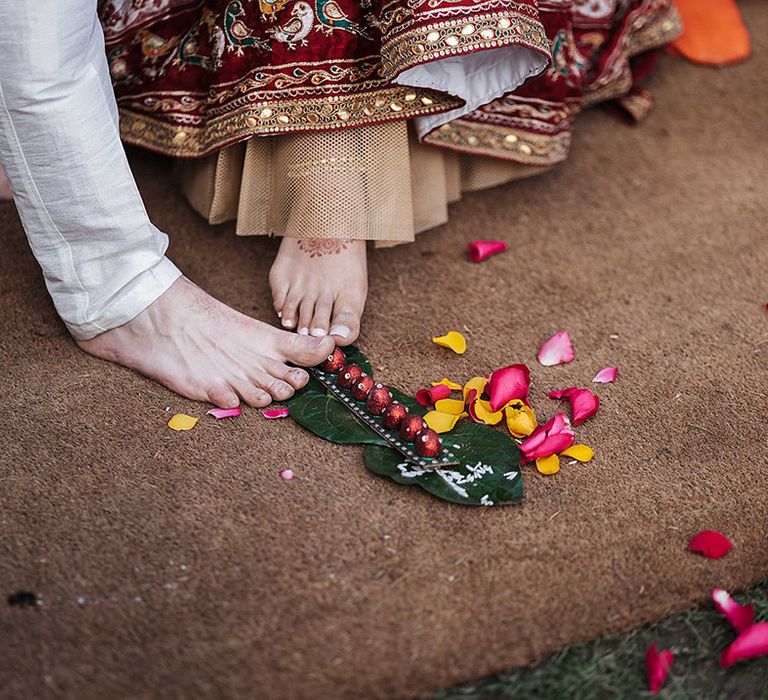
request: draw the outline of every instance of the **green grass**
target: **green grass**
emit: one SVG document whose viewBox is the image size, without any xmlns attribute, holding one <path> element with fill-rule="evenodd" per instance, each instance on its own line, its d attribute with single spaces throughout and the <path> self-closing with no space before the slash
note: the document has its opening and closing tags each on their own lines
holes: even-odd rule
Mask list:
<svg viewBox="0 0 768 700">
<path fill-rule="evenodd" d="M 719 667 L 719 654 L 736 637 L 729 625 L 710 604 L 674 616 L 653 625 L 641 627 L 624 634 L 569 647 L 547 658 L 535 667 L 514 670 L 478 681 L 442 690 L 432 700 L 489 700 L 502 698 L 520 700 L 595 700 L 643 698 L 655 697 L 661 700 L 757 700 L 768 697 L 768 657 L 746 661 L 724 670 Z M 643 659 L 648 646 L 655 642 L 660 648 L 671 648 L 676 656 L 663 690 L 656 696 L 648 692 Z M 768 580 L 735 597 L 741 603 L 749 600 L 755 604 L 756 621 L 768 621 Z"/>
</svg>

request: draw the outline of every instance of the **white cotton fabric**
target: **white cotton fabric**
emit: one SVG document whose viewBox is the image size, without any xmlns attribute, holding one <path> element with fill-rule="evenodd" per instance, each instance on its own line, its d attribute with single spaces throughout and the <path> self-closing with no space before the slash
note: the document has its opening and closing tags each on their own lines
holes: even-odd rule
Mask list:
<svg viewBox="0 0 768 700">
<path fill-rule="evenodd" d="M 86 339 L 128 322 L 166 291 L 182 273 L 164 256 L 169 240 L 149 220 L 131 172 L 119 136 L 117 108 L 107 66 L 102 29 L 97 18 L 96 0 L 41 0 L 18 2 L 0 0 L 0 163 L 6 171 L 23 225 L 59 315 L 76 338 Z"/>
<path fill-rule="evenodd" d="M 419 65 L 401 73 L 393 82 L 412 87 L 432 88 L 461 98 L 466 102 L 463 106 L 452 111 L 419 117 L 414 120 L 417 133 L 420 139 L 439 126 L 470 113 L 479 107 L 515 90 L 528 79 L 541 73 L 548 66 L 549 60 L 538 51 L 517 45 L 476 52 L 466 55 L 446 58 Z"/>
</svg>

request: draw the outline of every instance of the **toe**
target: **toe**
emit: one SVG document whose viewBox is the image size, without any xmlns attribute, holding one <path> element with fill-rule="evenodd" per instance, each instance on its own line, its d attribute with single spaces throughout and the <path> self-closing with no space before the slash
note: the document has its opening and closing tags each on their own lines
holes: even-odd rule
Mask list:
<svg viewBox="0 0 768 700">
<path fill-rule="evenodd" d="M 320 297 L 315 304 L 313 317 L 310 323 L 310 334 L 317 337 L 328 335 L 331 315 L 333 306 L 331 297 Z"/>
<path fill-rule="evenodd" d="M 287 383 L 296 391 L 306 385 L 309 380 L 309 376 L 307 372 L 301 368 L 291 367 L 279 362 L 268 364 L 266 368 L 270 375 Z"/>
<path fill-rule="evenodd" d="M 271 395 L 260 387 L 250 382 L 243 382 L 237 386 L 238 392 L 244 401 L 252 408 L 262 408 L 268 406 L 272 401 Z"/>
<path fill-rule="evenodd" d="M 310 324 L 314 315 L 315 303 L 315 297 L 311 296 L 305 296 L 300 305 L 299 316 L 297 326 L 297 332 L 301 335 L 309 335 L 310 331 Z"/>
<path fill-rule="evenodd" d="M 258 373 L 254 379 L 258 386 L 268 393 L 276 401 L 284 401 L 290 398 L 294 393 L 294 387 L 284 380 L 267 373 Z"/>
<path fill-rule="evenodd" d="M 238 395 L 234 388 L 224 383 L 211 385 L 204 393 L 208 402 L 220 408 L 228 409 L 229 408 L 235 408 L 239 406 L 240 400 Z"/>
<path fill-rule="evenodd" d="M 335 307 L 330 329 L 330 334 L 338 345 L 343 346 L 349 345 L 355 341 L 359 335 L 360 323 L 360 314 L 355 311 L 350 307 L 338 303 Z"/>
<path fill-rule="evenodd" d="M 328 336 L 322 337 L 304 336 L 282 332 L 277 341 L 278 352 L 282 360 L 304 367 L 309 367 L 317 365 L 322 362 L 333 352 L 335 345 L 334 341 Z"/>
<path fill-rule="evenodd" d="M 292 329 L 296 327 L 298 319 L 298 311 L 301 298 L 297 292 L 290 291 L 287 296 L 281 310 L 281 323 L 284 328 Z"/>
</svg>

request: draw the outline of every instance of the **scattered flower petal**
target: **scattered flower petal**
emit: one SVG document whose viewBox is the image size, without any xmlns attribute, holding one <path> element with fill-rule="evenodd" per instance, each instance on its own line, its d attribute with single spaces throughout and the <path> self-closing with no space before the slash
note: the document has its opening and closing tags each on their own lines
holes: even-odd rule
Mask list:
<svg viewBox="0 0 768 700">
<path fill-rule="evenodd" d="M 440 412 L 452 415 L 460 415 L 464 412 L 465 406 L 464 401 L 457 399 L 441 399 L 435 402 L 435 409 Z"/>
<path fill-rule="evenodd" d="M 575 356 L 570 338 L 567 331 L 562 331 L 556 333 L 542 345 L 537 356 L 538 362 L 544 366 L 552 366 L 571 362 Z"/>
<path fill-rule="evenodd" d="M 438 382 L 431 382 L 431 386 L 443 385 L 448 386 L 449 389 L 459 391 L 463 389 L 462 385 L 454 382 L 447 378 L 443 378 Z"/>
<path fill-rule="evenodd" d="M 657 694 L 663 685 L 672 666 L 674 658 L 672 651 L 668 649 L 659 651 L 655 643 L 648 648 L 645 659 L 649 691 Z"/>
<path fill-rule="evenodd" d="M 540 426 L 519 446 L 524 458 L 520 460 L 525 464 L 531 461 L 557 454 L 573 445 L 574 439 L 574 433 L 569 420 L 565 414 L 560 413 L 553 416 L 544 426 Z"/>
<path fill-rule="evenodd" d="M 537 469 L 541 474 L 550 475 L 557 473 L 560 469 L 560 461 L 557 454 L 554 454 L 547 457 L 537 458 L 535 461 Z"/>
<path fill-rule="evenodd" d="M 456 331 L 449 331 L 446 335 L 432 338 L 432 342 L 443 347 L 447 347 L 457 354 L 462 354 L 466 351 L 467 345 L 465 337 L 460 333 Z"/>
<path fill-rule="evenodd" d="M 493 371 L 488 382 L 487 390 L 489 395 L 492 410 L 497 411 L 514 399 L 522 399 L 524 403 L 529 404 L 529 396 L 530 373 L 527 366 L 523 364 L 516 364 L 498 369 Z"/>
<path fill-rule="evenodd" d="M 480 376 L 472 378 L 466 382 L 463 388 L 463 395 L 465 403 L 468 402 L 470 393 L 474 390 L 479 398 L 481 397 L 485 390 L 489 380 L 485 377 L 478 377 Z"/>
<path fill-rule="evenodd" d="M 480 262 L 495 254 L 506 251 L 507 247 L 505 242 L 500 240 L 474 240 L 467 244 L 467 250 L 469 258 L 474 262 Z"/>
<path fill-rule="evenodd" d="M 507 426 L 511 435 L 516 438 L 522 438 L 531 435 L 537 426 L 537 422 L 534 411 L 531 407 L 524 404 L 522 400 L 513 400 L 504 409 Z"/>
<path fill-rule="evenodd" d="M 754 623 L 738 635 L 737 639 L 720 655 L 720 664 L 724 669 L 740 661 L 749 659 L 768 654 L 768 622 Z"/>
<path fill-rule="evenodd" d="M 723 615 L 737 632 L 741 633 L 753 624 L 754 620 L 754 606 L 751 604 L 739 605 L 724 589 L 714 588 L 711 595 L 713 602 L 718 611 Z"/>
<path fill-rule="evenodd" d="M 451 393 L 451 389 L 446 385 L 442 384 L 432 386 L 429 390 L 425 388 L 419 389 L 416 393 L 416 400 L 423 406 L 427 406 L 434 405 L 436 401 L 449 397 Z"/>
<path fill-rule="evenodd" d="M 217 419 L 222 419 L 232 417 L 236 417 L 241 415 L 242 411 L 241 407 L 238 407 L 230 409 L 214 408 L 207 411 L 207 414 L 212 416 Z"/>
<path fill-rule="evenodd" d="M 731 542 L 725 535 L 718 531 L 708 530 L 700 532 L 691 539 L 688 544 L 688 548 L 690 551 L 702 554 L 705 558 L 718 559 L 724 556 L 731 550 L 733 546 Z"/>
<path fill-rule="evenodd" d="M 261 410 L 261 413 L 264 418 L 272 420 L 275 419 L 285 418 L 289 416 L 289 411 L 288 407 L 280 407 L 276 408 L 270 409 L 265 409 Z"/>
<path fill-rule="evenodd" d="M 587 389 L 573 387 L 564 390 L 549 392 L 548 397 L 552 399 L 562 400 L 566 399 L 570 402 L 571 406 L 573 425 L 577 426 L 596 413 L 599 408 L 599 398 Z"/>
<path fill-rule="evenodd" d="M 603 383 L 603 384 L 615 382 L 617 377 L 618 369 L 617 367 L 605 367 L 599 371 L 593 379 L 593 383 Z"/>
<path fill-rule="evenodd" d="M 471 418 L 477 422 L 487 425 L 496 426 L 504 419 L 504 415 L 503 411 L 493 411 L 488 401 L 477 399 L 475 394 L 473 394 L 473 399 L 468 406 L 468 410 Z"/>
<path fill-rule="evenodd" d="M 438 433 L 443 433 L 448 432 L 453 429 L 458 421 L 462 416 L 462 414 L 452 414 L 444 413 L 433 409 L 424 415 L 424 420 L 430 428 Z"/>
<path fill-rule="evenodd" d="M 284 469 L 280 471 L 280 476 L 285 480 L 291 480 L 293 479 L 295 475 L 292 469 Z"/>
<path fill-rule="evenodd" d="M 560 452 L 561 456 L 565 456 L 573 458 L 580 462 L 589 462 L 594 456 L 594 451 L 586 445 L 582 444 L 576 444 Z"/>
<path fill-rule="evenodd" d="M 177 413 L 168 421 L 167 426 L 173 430 L 178 431 L 187 431 L 193 429 L 198 422 L 198 418 L 187 415 L 188 414 Z"/>
</svg>

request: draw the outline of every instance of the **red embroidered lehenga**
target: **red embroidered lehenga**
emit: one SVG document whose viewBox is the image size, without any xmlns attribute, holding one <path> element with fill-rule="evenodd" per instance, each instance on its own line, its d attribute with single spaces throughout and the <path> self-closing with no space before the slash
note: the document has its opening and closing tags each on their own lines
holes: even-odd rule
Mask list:
<svg viewBox="0 0 768 700">
<path fill-rule="evenodd" d="M 102 0 L 100 10 L 125 141 L 182 159 L 180 181 L 192 205 L 214 224 L 237 218 L 237 233 L 327 238 L 363 238 L 385 243 L 412 240 L 413 234 L 447 220 L 447 205 L 465 191 L 495 185 L 547 169 L 567 158 L 574 121 L 584 106 L 616 99 L 637 118 L 650 107 L 650 96 L 636 87 L 636 79 L 647 73 L 657 50 L 677 36 L 681 27 L 669 0 L 235 0 Z"/>
</svg>

